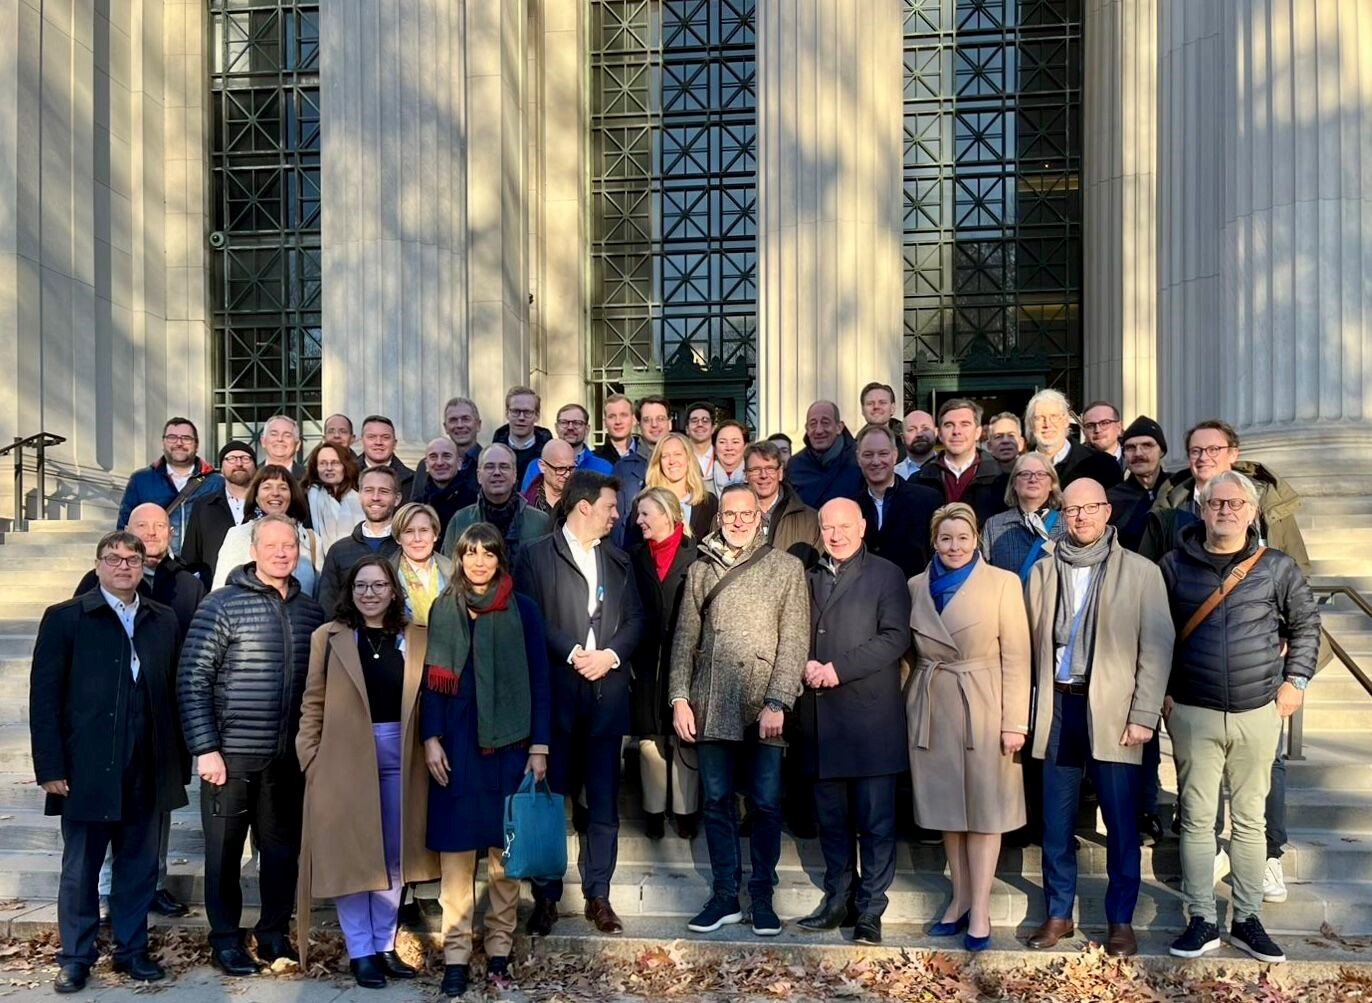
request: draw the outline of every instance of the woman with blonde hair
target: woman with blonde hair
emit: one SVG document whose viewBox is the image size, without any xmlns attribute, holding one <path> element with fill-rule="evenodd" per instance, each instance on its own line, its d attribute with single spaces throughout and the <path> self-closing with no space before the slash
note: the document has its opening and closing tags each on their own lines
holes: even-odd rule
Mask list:
<svg viewBox="0 0 1372 1003">
<path fill-rule="evenodd" d="M 930 524 L 934 557 L 927 569 L 909 581 L 912 603 L 911 623 L 916 664 L 907 689 L 907 716 L 916 821 L 921 828 L 942 831 L 954 895 L 941 920 L 928 930 L 931 936 L 952 936 L 966 930 L 965 948 L 979 952 L 990 945 L 990 895 L 1003 834 L 1025 825 L 1026 811 L 1021 768 L 1014 756 L 1022 749 L 1028 729 L 1031 672 L 1029 628 L 1021 584 L 1014 573 L 993 567 L 979 556 L 976 514 L 968 504 L 954 503 L 937 509 Z"/>
<path fill-rule="evenodd" d="M 454 576 L 453 562 L 436 550 L 440 537 L 441 520 L 436 510 L 428 504 L 410 502 L 400 507 L 392 518 L 392 536 L 401 548 L 391 559 L 400 579 L 407 613 L 413 623 L 427 627 L 430 607 Z"/>
<path fill-rule="evenodd" d="M 1016 573 L 1022 583 L 1027 582 L 1032 567 L 1039 558 L 1053 552 L 1055 543 L 1065 534 L 1066 525 L 1060 514 L 1062 498 L 1058 475 L 1051 459 L 1035 451 L 1017 456 L 1010 473 L 1005 494 L 1007 509 L 986 520 L 981 533 L 981 556 L 993 566 Z"/>
<path fill-rule="evenodd" d="M 673 432 L 665 435 L 658 441 L 649 460 L 644 483 L 646 488 L 665 488 L 679 501 L 684 522 L 689 526 L 693 539 L 701 540 L 712 531 L 718 507 L 718 500 L 707 488 L 689 439 L 682 433 Z M 630 550 L 637 539 L 636 512 L 630 511 L 629 516 Z"/>
</svg>

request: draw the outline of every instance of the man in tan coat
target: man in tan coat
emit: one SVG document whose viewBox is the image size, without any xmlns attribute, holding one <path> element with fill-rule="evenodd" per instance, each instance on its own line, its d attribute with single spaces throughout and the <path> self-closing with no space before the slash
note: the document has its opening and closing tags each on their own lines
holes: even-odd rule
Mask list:
<svg viewBox="0 0 1372 1003">
<path fill-rule="evenodd" d="M 1157 729 L 1170 667 L 1174 636 L 1165 585 L 1157 566 L 1120 546 L 1103 486 L 1086 477 L 1065 488 L 1062 511 L 1068 530 L 1051 559 L 1038 562 L 1031 573 L 1026 594 L 1032 641 L 1037 699 L 1033 722 L 1032 756 L 1043 760 L 1043 868 L 1047 919 L 1027 941 L 1032 948 L 1048 948 L 1072 933 L 1077 871 L 1073 831 L 1082 776 L 1088 773 L 1098 794 L 1107 830 L 1107 952 L 1115 957 L 1135 954 L 1137 947 L 1131 923 L 1142 876 L 1136 809 L 1143 748 Z"/>
</svg>

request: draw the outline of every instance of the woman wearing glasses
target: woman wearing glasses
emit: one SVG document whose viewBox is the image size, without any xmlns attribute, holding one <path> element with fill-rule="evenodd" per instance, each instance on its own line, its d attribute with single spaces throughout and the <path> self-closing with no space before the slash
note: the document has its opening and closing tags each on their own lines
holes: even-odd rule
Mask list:
<svg viewBox="0 0 1372 1003">
<path fill-rule="evenodd" d="M 212 589 L 224 587 L 232 570 L 250 561 L 250 540 L 253 521 L 267 515 L 285 515 L 295 521 L 299 540 L 299 557 L 294 575 L 303 593 L 312 597 L 316 594 L 318 573 L 324 558 L 323 548 L 313 530 L 308 527 L 309 509 L 305 495 L 295 478 L 286 467 L 269 463 L 258 470 L 244 496 L 244 510 L 250 518 L 227 532 L 216 559 Z"/>
<path fill-rule="evenodd" d="M 417 723 L 426 649 L 426 630 L 407 622 L 404 595 L 396 572 L 385 557 L 371 554 L 358 561 L 348 573 L 335 619 L 314 632 L 296 749 L 305 778 L 304 821 L 300 862 L 297 921 L 307 926 L 299 944 L 302 968 L 307 968 L 308 928 L 311 898 L 334 898 L 354 977 L 364 988 L 382 988 L 388 978 L 409 979 L 418 974 L 394 950 L 402 883 L 433 880 L 439 876 L 438 858 L 425 847 L 428 778 Z"/>
<path fill-rule="evenodd" d="M 990 896 L 1003 833 L 1022 827 L 1026 821 L 1025 799 L 1018 754 L 1028 733 L 1030 681 L 1030 636 L 1021 583 L 1014 574 L 991 566 L 978 555 L 976 515 L 964 502 L 942 506 L 934 515 L 930 532 L 935 556 L 928 569 L 909 581 L 912 603 L 911 623 L 916 664 L 907 692 L 907 715 L 916 822 L 921 828 L 942 831 L 952 885 L 952 898 L 941 919 L 929 929 L 930 936 L 954 936 L 965 931 L 964 947 L 973 952 L 990 946 Z"/>
<path fill-rule="evenodd" d="M 1052 552 L 1054 542 L 1062 537 L 1066 528 L 1061 515 L 1061 492 L 1056 471 L 1051 461 L 1040 453 L 1032 452 L 1018 457 L 1013 465 L 1005 495 L 1007 510 L 989 518 L 982 529 L 981 556 L 992 566 L 1016 573 L 1022 583 L 1027 582 L 1030 570 L 1039 558 Z"/>
<path fill-rule="evenodd" d="M 359 467 L 350 450 L 323 443 L 309 453 L 302 485 L 306 490 L 310 508 L 311 524 L 319 535 L 323 554 L 338 540 L 349 536 L 364 517 L 358 490 Z"/>
</svg>

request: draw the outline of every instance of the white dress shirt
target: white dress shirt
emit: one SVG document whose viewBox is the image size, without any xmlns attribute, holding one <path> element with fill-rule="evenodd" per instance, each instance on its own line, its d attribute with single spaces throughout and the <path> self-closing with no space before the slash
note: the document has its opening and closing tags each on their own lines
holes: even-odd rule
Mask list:
<svg viewBox="0 0 1372 1003">
<path fill-rule="evenodd" d="M 126 604 L 116 596 L 101 586 L 100 590 L 106 602 L 116 613 L 130 642 L 131 660 L 130 666 L 133 680 L 137 681 L 140 670 L 140 663 L 136 648 L 133 644 L 135 618 L 139 605 L 139 594 L 135 591 L 132 603 Z"/>
<path fill-rule="evenodd" d="M 1095 569 L 1091 566 L 1072 568 L 1073 605 L 1072 616 L 1074 620 L 1082 609 L 1089 590 L 1091 574 Z M 1055 680 L 1059 673 L 1067 646 L 1055 646 Z"/>
<path fill-rule="evenodd" d="M 225 494 L 235 525 L 240 525 L 244 522 L 245 514 L 245 499 L 236 497 L 229 491 L 226 486 Z"/>
<path fill-rule="evenodd" d="M 562 531 L 574 563 L 587 582 L 587 615 L 593 617 L 602 600 L 598 572 L 597 548 L 600 540 L 593 541 L 588 548 L 583 546 L 565 524 Z M 589 628 L 583 649 L 587 651 L 596 651 L 596 641 L 594 628 Z"/>
</svg>

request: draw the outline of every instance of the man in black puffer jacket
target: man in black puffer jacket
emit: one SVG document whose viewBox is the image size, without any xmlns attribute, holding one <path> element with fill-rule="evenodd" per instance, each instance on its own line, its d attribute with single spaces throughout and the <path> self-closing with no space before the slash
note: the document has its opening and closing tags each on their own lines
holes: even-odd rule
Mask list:
<svg viewBox="0 0 1372 1003">
<path fill-rule="evenodd" d="M 1253 482 L 1235 470 L 1213 476 L 1201 489 L 1199 499 L 1203 522 L 1183 529 L 1180 544 L 1160 561 L 1177 633 L 1165 711 L 1177 766 L 1182 825 L 1181 856 L 1189 927 L 1170 949 L 1175 956 L 1195 958 L 1220 946 L 1214 890 L 1215 820 L 1221 783 L 1227 775 L 1231 794 L 1232 834 L 1230 852 L 1233 895 L 1230 942 L 1263 962 L 1278 963 L 1285 957 L 1260 924 L 1265 859 L 1265 804 L 1270 784 L 1272 759 L 1281 735 L 1282 722 L 1301 705 L 1304 690 L 1315 670 L 1320 640 L 1320 621 L 1314 598 L 1296 561 L 1282 550 L 1260 548 L 1254 524 L 1259 513 L 1259 492 Z M 1225 582 L 1231 589 L 1217 604 L 1204 608 Z"/>
<path fill-rule="evenodd" d="M 250 826 L 260 855 L 261 915 L 255 929 L 258 959 L 268 964 L 280 957 L 294 958 L 287 936 L 296 881 L 302 817 L 303 783 L 294 748 L 309 657 L 310 635 L 325 620 L 321 607 L 301 591 L 293 573 L 300 552 L 294 520 L 276 514 L 254 522 L 249 563 L 231 573 L 227 586 L 208 595 L 193 618 L 180 659 L 177 686 L 183 730 L 202 782 L 200 803 L 205 841 L 205 898 L 214 964 L 229 975 L 255 974 L 260 966 L 245 950 L 241 919 L 240 859 Z"/>
</svg>

